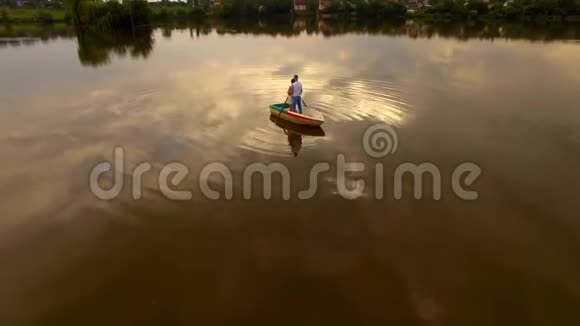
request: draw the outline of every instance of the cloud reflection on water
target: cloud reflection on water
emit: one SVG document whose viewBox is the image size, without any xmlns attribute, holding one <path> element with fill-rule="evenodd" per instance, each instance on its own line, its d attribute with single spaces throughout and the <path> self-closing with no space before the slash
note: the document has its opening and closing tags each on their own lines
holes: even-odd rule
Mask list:
<svg viewBox="0 0 580 326">
<path fill-rule="evenodd" d="M 525 42 L 462 42 L 452 39 L 419 39 L 358 35 L 345 35 L 335 38 L 325 38 L 319 35 L 306 35 L 290 38 L 273 38 L 269 36 L 205 35 L 192 40 L 186 30 L 178 30 L 168 39 L 162 38 L 159 31 L 154 32 L 155 48 L 145 60 L 113 59 L 109 65 L 94 69 L 81 69 L 70 57 L 71 46 L 66 41 L 27 48 L 3 48 L 4 69 L 25 64 L 31 69 L 40 65 L 44 76 L 53 76 L 58 82 L 46 83 L 44 78 L 37 80 L 30 73 L 11 74 L 15 86 L 26 84 L 36 92 L 30 97 L 25 88 L 12 86 L 12 80 L 2 78 L 4 104 L 0 137 L 4 154 L 8 154 L 2 172 L 7 185 L 13 184 L 12 175 L 24 175 L 51 178 L 47 173 L 39 171 L 37 161 L 53 167 L 52 178 L 62 180 L 49 187 L 67 187 L 70 181 L 79 188 L 79 182 L 70 180 L 70 171 L 76 171 L 75 180 L 98 158 L 109 157 L 112 147 L 120 144 L 129 148 L 134 162 L 145 159 L 155 161 L 182 160 L 194 169 L 211 160 L 237 160 L 241 151 L 274 157 L 290 155 L 281 131 L 268 120 L 268 104 L 283 101 L 291 74 L 300 74 L 305 86 L 305 99 L 308 104 L 321 109 L 328 119 L 326 138 L 304 140 L 302 152 L 315 151 L 318 143 L 344 148 L 333 143 L 337 133 L 359 133 L 344 127 L 351 121 L 378 121 L 403 126 L 437 108 L 449 105 L 449 100 L 491 109 L 508 106 L 513 110 L 518 110 L 517 101 L 528 102 L 528 87 L 537 88 L 529 81 L 544 78 L 559 86 L 555 91 L 562 95 L 552 100 L 566 102 L 578 80 L 577 45 L 572 43 L 533 44 Z M 531 108 L 530 112 L 542 117 L 548 114 L 554 119 L 572 121 L 570 106 L 562 105 L 561 116 L 555 116 L 540 107 Z M 45 50 L 52 54 L 39 63 L 38 54 Z M 27 151 L 21 151 L 20 143 L 27 143 Z M 52 153 L 70 153 L 62 156 L 50 157 Z M 67 196 L 63 196 L 56 201 L 65 202 Z M 13 212 L 18 211 L 18 204 L 13 204 Z M 479 99 L 474 104 L 468 97 Z M 492 98 L 494 93 L 505 97 Z"/>
</svg>

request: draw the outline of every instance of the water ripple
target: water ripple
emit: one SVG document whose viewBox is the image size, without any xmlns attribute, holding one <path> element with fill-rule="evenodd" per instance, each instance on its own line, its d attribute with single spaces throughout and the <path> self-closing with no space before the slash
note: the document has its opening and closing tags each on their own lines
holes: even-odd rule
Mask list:
<svg viewBox="0 0 580 326">
<path fill-rule="evenodd" d="M 394 125 L 400 125 L 410 113 L 411 106 L 406 99 L 406 94 L 394 83 L 387 81 L 330 76 L 325 79 L 323 74 L 316 74 L 301 78 L 305 89 L 304 100 L 308 106 L 315 108 L 324 114 L 327 121 L 322 128 L 331 130 L 336 123 L 367 120 L 379 121 Z M 251 66 L 240 70 L 242 76 L 240 86 L 244 88 L 249 87 L 255 99 L 259 116 L 265 118 L 266 114 L 259 114 L 267 109 L 269 104 L 282 101 L 283 99 L 273 98 L 273 94 L 281 94 L 288 87 L 291 76 L 283 75 L 280 69 L 270 71 L 271 75 L 268 79 L 264 78 L 264 67 Z M 266 127 L 261 127 L 250 131 L 244 136 L 240 145 L 243 149 L 277 157 L 291 156 L 293 151 L 289 151 L 289 141 L 275 124 L 271 124 Z M 316 145 L 317 139 L 304 135 L 301 150 L 308 150 Z"/>
<path fill-rule="evenodd" d="M 317 135 L 311 135 L 292 130 L 284 129 L 273 122 L 266 128 L 259 128 L 252 131 L 245 136 L 242 143 L 241 148 L 269 156 L 280 157 L 286 157 L 297 156 L 301 151 L 315 148 L 318 141 L 323 139 Z"/>
</svg>

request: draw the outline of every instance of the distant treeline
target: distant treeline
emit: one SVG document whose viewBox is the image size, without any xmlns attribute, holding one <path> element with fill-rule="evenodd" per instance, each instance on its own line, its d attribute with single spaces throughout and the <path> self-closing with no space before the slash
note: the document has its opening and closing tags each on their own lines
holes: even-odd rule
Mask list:
<svg viewBox="0 0 580 326">
<path fill-rule="evenodd" d="M 331 3 L 331 5 L 320 11 L 324 15 L 352 16 L 377 19 L 378 18 L 404 18 L 407 12 L 407 8 L 403 3 L 387 0 L 338 0 Z"/>
<path fill-rule="evenodd" d="M 430 5 L 417 10 L 412 16 L 419 17 L 433 18 L 436 20 L 459 20 L 470 19 L 479 17 L 504 20 L 552 20 L 559 21 L 563 20 L 580 21 L 580 0 L 491 0 L 487 3 L 481 0 L 468 0 L 464 1 L 450 0 L 431 0 Z"/>
<path fill-rule="evenodd" d="M 187 3 L 163 1 L 149 4 L 153 9 L 154 19 L 168 19 L 175 18 L 180 19 L 188 16 L 198 18 L 201 16 L 210 16 L 220 18 L 256 18 L 261 16 L 288 15 L 293 11 L 293 0 L 223 0 L 221 5 L 211 6 L 210 0 L 188 0 Z"/>
<path fill-rule="evenodd" d="M 319 12 L 323 14 L 331 14 L 354 13 L 363 17 L 404 17 L 407 10 L 403 4 L 388 0 L 351 0 L 347 1 L 337 0 L 333 2 L 326 9 L 318 11 L 318 0 L 306 0 L 306 9 L 298 12 L 293 11 L 293 0 L 224 0 L 221 5 L 213 7 L 209 6 L 208 0 L 190 0 L 194 8 L 199 8 L 206 15 L 224 18 L 277 16 L 282 15 L 288 15 L 292 13 L 299 15 L 315 15 Z M 177 11 L 177 17 L 181 17 L 185 15 L 183 11 Z M 166 8 L 161 11 L 165 14 L 170 14 L 170 10 Z M 164 6 L 162 1 L 159 5 Z"/>
<path fill-rule="evenodd" d="M 212 7 L 209 0 L 189 0 L 185 2 L 173 2 L 165 1 L 149 3 L 145 0 L 125 0 L 121 3 L 114 0 L 65 0 L 61 3 L 54 1 L 50 2 L 50 8 L 46 8 L 47 0 L 38 0 L 29 3 L 29 7 L 34 3 L 41 4 L 43 8 L 14 9 L 7 6 L 14 6 L 15 0 L 0 0 L 0 22 L 32 22 L 49 23 L 55 21 L 64 21 L 72 23 L 83 29 L 94 29 L 99 30 L 132 27 L 159 22 L 202 20 L 208 16 L 226 19 L 252 19 L 285 15 L 289 16 L 293 11 L 293 0 L 223 0 L 221 5 Z M 437 21 L 470 20 L 486 19 L 511 20 L 580 21 L 580 0 L 491 0 L 487 2 L 480 0 L 420 0 L 414 4 L 417 9 L 409 11 L 404 3 L 409 0 L 394 2 L 390 0 L 336 0 L 323 10 L 318 10 L 318 0 L 306 0 L 306 10 L 295 13 L 301 15 L 312 16 L 320 13 L 322 17 L 352 18 L 366 20 L 398 19 L 408 17 Z M 63 9 L 54 9 L 60 5 Z"/>
</svg>

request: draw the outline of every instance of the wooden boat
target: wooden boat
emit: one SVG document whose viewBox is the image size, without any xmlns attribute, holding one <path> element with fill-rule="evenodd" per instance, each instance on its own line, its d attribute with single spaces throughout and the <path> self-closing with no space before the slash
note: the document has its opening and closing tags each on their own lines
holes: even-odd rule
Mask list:
<svg viewBox="0 0 580 326">
<path fill-rule="evenodd" d="M 270 120 L 277 126 L 285 131 L 290 131 L 297 134 L 305 136 L 320 137 L 324 137 L 325 133 L 320 126 L 316 126 L 300 125 L 292 123 L 277 117 L 278 114 L 273 114 L 273 112 L 270 116 Z"/>
<path fill-rule="evenodd" d="M 303 107 L 303 114 L 291 111 L 289 103 L 278 103 L 270 105 L 270 109 L 271 113 L 280 119 L 301 125 L 314 126 L 320 126 L 325 122 L 324 117 L 320 112 L 314 109 L 307 107 Z"/>
</svg>

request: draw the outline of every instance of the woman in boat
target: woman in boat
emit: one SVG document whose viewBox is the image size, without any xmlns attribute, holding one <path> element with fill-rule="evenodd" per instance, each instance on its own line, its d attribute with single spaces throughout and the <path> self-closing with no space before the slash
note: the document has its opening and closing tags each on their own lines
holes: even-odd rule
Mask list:
<svg viewBox="0 0 580 326">
<path fill-rule="evenodd" d="M 290 104 L 289 105 L 289 109 L 293 111 L 293 103 L 292 99 L 293 91 L 293 86 L 292 86 L 295 81 L 294 77 L 293 79 L 292 77 L 290 85 L 287 91 L 287 95 L 288 95 L 286 103 Z"/>
</svg>

